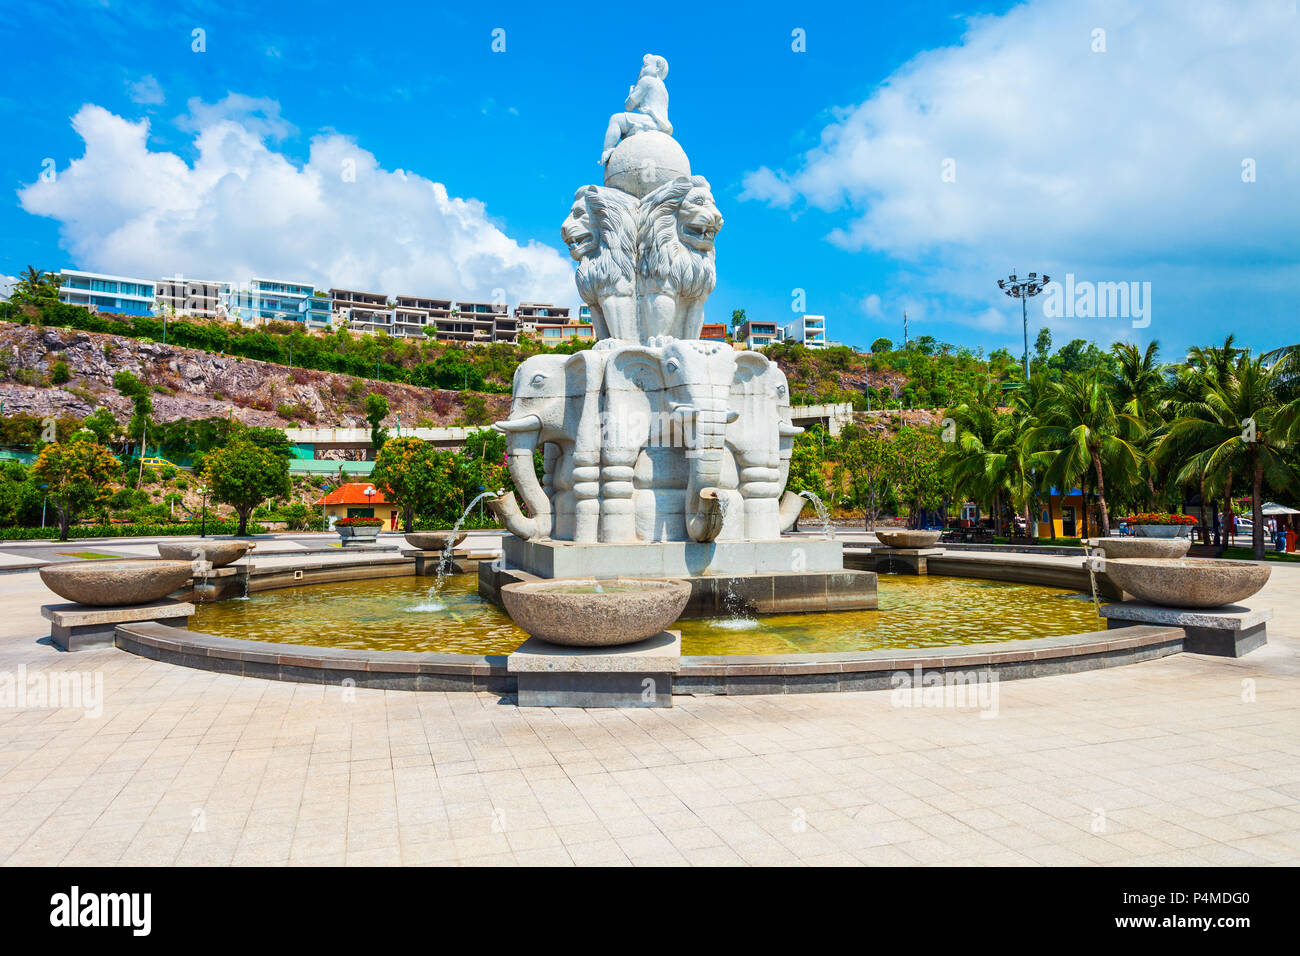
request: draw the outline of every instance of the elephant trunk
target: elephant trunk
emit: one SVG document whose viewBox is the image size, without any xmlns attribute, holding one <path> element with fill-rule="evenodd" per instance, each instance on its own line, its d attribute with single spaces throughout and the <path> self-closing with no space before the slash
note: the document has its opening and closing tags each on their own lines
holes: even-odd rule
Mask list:
<svg viewBox="0 0 1300 956">
<path fill-rule="evenodd" d="M 508 471 L 533 516 L 529 520 L 520 511 L 512 494 L 492 501 L 493 509 L 513 534 L 525 539 L 549 537 L 552 530 L 552 517 L 551 502 L 536 475 L 533 457 L 541 435 L 541 421 L 535 414 L 496 423 L 493 427 L 507 434 Z M 500 504 L 502 511 L 497 511 L 498 504 L 503 502 L 509 497 L 509 504 Z M 513 521 L 514 525 L 506 523 L 508 517 Z"/>
<path fill-rule="evenodd" d="M 681 411 L 692 419 L 692 440 L 688 443 L 689 473 L 685 504 L 685 521 L 688 534 L 692 540 L 703 542 L 714 540 L 721 531 L 725 515 L 717 486 L 720 481 L 727 423 L 735 417 L 728 409 L 730 386 L 714 387 L 695 405 Z"/>
<path fill-rule="evenodd" d="M 792 491 L 785 491 L 779 506 L 779 529 L 783 532 L 793 527 L 803 509 L 808 504 L 808 499 L 799 494 Z"/>
<path fill-rule="evenodd" d="M 537 519 L 524 516 L 512 491 L 499 497 L 487 500 L 488 508 L 508 531 L 526 541 L 540 536 Z"/>
</svg>

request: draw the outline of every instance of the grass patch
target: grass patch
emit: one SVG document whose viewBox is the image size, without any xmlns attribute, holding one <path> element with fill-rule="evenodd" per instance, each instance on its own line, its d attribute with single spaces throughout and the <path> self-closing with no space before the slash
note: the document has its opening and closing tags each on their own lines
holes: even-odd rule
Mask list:
<svg viewBox="0 0 1300 956">
<path fill-rule="evenodd" d="M 1265 561 L 1287 562 L 1300 562 L 1300 552 L 1277 552 L 1270 547 L 1265 554 Z M 1246 560 L 1254 560 L 1254 554 L 1252 549 L 1240 547 L 1225 547 L 1223 551 L 1223 557 L 1227 559 Z"/>
<path fill-rule="evenodd" d="M 116 558 L 120 556 L 90 551 L 81 551 L 77 552 L 56 552 L 61 556 L 66 556 L 75 557 L 81 559 L 107 559 Z"/>
</svg>

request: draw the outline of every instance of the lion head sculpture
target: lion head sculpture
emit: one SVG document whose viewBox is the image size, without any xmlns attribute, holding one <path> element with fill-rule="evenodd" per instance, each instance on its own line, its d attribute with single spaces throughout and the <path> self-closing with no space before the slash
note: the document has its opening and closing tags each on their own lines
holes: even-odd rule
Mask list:
<svg viewBox="0 0 1300 956">
<path fill-rule="evenodd" d="M 638 199 L 617 189 L 588 185 L 577 190 L 571 209 L 562 226 L 562 238 L 578 266 L 575 281 L 581 298 L 591 308 L 598 337 L 635 338 L 635 251 Z M 622 328 L 628 322 L 626 315 L 631 317 L 632 328 Z"/>
<path fill-rule="evenodd" d="M 669 294 L 683 300 L 704 300 L 712 291 L 716 281 L 714 258 L 714 240 L 724 221 L 714 201 L 709 184 L 703 176 L 678 177 L 657 188 L 642 199 L 637 242 L 637 270 L 643 294 Z"/>
</svg>

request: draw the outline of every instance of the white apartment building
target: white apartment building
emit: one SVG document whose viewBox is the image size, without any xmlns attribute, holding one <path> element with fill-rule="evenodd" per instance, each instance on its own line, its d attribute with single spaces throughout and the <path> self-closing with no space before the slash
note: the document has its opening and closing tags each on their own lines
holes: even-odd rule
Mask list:
<svg viewBox="0 0 1300 956">
<path fill-rule="evenodd" d="M 223 305 L 231 290 L 231 283 L 212 280 L 186 279 L 179 275 L 160 279 L 156 285 L 156 301 L 163 311 L 171 315 L 215 318 L 223 314 Z"/>
<path fill-rule="evenodd" d="M 156 282 L 149 279 L 92 273 L 77 270 L 61 269 L 60 274 L 59 302 L 80 306 L 90 310 L 141 316 L 152 315 L 156 299 Z"/>
<path fill-rule="evenodd" d="M 825 316 L 821 315 L 805 315 L 784 326 L 782 340 L 799 342 L 809 348 L 826 348 L 828 344 L 826 335 Z"/>
<path fill-rule="evenodd" d="M 234 287 L 223 297 L 225 313 L 231 319 L 244 325 L 255 326 L 277 321 L 302 323 L 308 331 L 329 329 L 332 325 L 333 315 L 332 296 L 308 283 L 271 279 L 253 278 L 246 286 Z"/>
</svg>

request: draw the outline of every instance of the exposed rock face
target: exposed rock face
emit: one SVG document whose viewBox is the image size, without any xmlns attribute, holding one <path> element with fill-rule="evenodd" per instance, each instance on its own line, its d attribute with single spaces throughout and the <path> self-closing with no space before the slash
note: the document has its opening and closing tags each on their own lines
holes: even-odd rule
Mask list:
<svg viewBox="0 0 1300 956">
<path fill-rule="evenodd" d="M 403 424 L 457 425 L 466 393 L 355 379 L 350 376 L 284 366 L 117 336 L 48 327 L 42 328 L 0 322 L 0 396 L 7 414 L 84 417 L 103 405 L 124 423 L 131 416 L 131 402 L 115 390 L 111 380 L 117 371 L 128 370 L 149 384 L 163 388 L 153 394 L 154 418 L 164 422 L 185 418 L 234 417 L 249 425 L 287 427 L 296 425 L 365 426 L 364 397 L 371 392 L 383 394 L 390 402 L 390 425 L 400 413 Z M 72 379 L 62 386 L 44 387 L 22 384 L 14 377 L 25 369 L 43 379 L 60 359 L 68 364 Z M 508 408 L 508 396 L 483 395 L 490 417 L 499 419 Z M 294 417 L 282 417 L 277 411 L 286 406 L 294 410 Z"/>
</svg>

